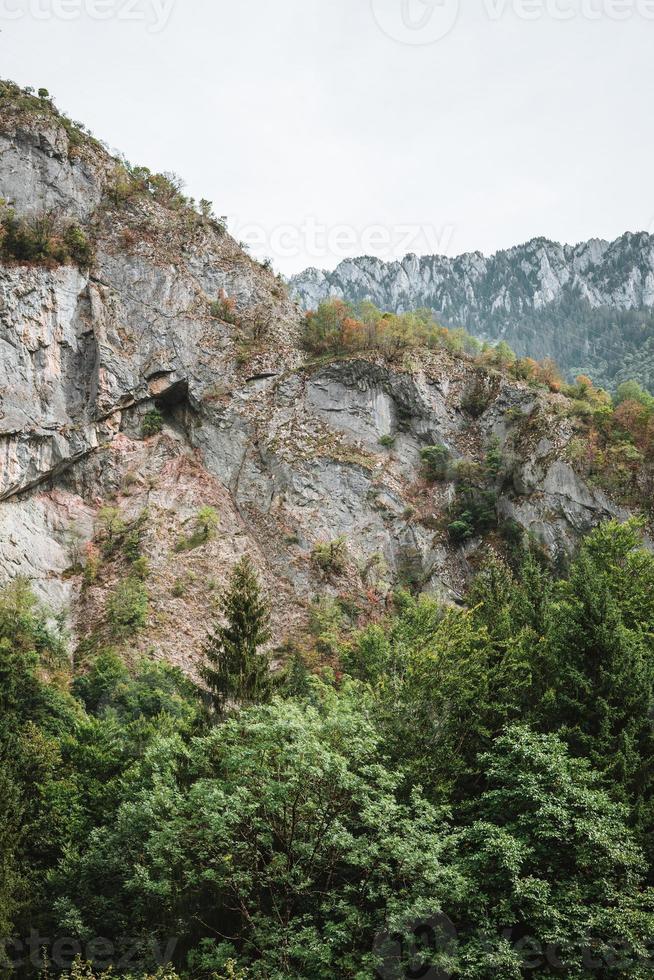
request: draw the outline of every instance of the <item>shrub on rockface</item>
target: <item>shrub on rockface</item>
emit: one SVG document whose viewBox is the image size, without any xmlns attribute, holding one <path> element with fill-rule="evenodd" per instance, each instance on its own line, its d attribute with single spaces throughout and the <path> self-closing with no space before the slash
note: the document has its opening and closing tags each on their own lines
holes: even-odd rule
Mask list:
<svg viewBox="0 0 654 980">
<path fill-rule="evenodd" d="M 94 256 L 93 249 L 86 235 L 78 225 L 73 223 L 68 226 L 63 235 L 64 244 L 68 252 L 70 259 L 82 268 L 87 268 L 92 264 Z"/>
<path fill-rule="evenodd" d="M 214 534 L 220 523 L 220 518 L 216 509 L 209 505 L 203 505 L 197 512 L 194 519 L 196 535 L 203 541 L 208 541 Z"/>
<path fill-rule="evenodd" d="M 22 88 L 11 80 L 0 81 L 0 110 L 18 117 L 23 125 L 34 125 L 42 120 L 63 127 L 68 141 L 68 157 L 72 162 L 86 150 L 97 153 L 105 153 L 106 149 L 93 135 L 83 123 L 74 120 L 58 110 L 51 98 L 47 89 L 40 87 L 36 93 L 32 87 Z"/>
<path fill-rule="evenodd" d="M 3 261 L 34 264 L 57 265 L 72 263 L 86 269 L 92 264 L 94 256 L 93 248 L 85 233 L 78 224 L 71 222 L 66 223 L 50 212 L 28 217 L 19 217 L 12 209 L 4 208 L 0 210 L 0 254 Z"/>
<path fill-rule="evenodd" d="M 420 453 L 420 457 L 423 464 L 423 468 L 428 479 L 435 481 L 445 480 L 448 475 L 451 456 L 451 452 L 448 447 L 443 444 L 440 444 L 423 448 Z"/>
<path fill-rule="evenodd" d="M 492 441 L 487 451 L 483 465 L 466 459 L 458 460 L 451 473 L 456 485 L 455 499 L 448 511 L 449 519 L 448 532 L 453 541 L 461 543 L 497 526 L 497 497 L 496 486 L 504 463 L 498 441 Z"/>
<path fill-rule="evenodd" d="M 308 313 L 305 318 L 303 342 L 306 350 L 318 355 L 333 354 L 337 355 L 369 350 L 377 350 L 387 356 L 392 357 L 409 348 L 422 346 L 460 351 L 476 352 L 481 348 L 478 342 L 461 330 L 449 330 L 439 325 L 430 310 L 418 310 L 403 314 L 385 313 L 379 310 L 370 302 L 355 304 L 347 303 L 341 300 L 332 300 L 321 303 L 317 310 Z"/>
<path fill-rule="evenodd" d="M 227 220 L 225 216 L 215 217 L 212 203 L 203 197 L 198 203 L 183 193 L 184 181 L 176 174 L 171 172 L 157 173 L 146 167 L 133 165 L 124 159 L 119 159 L 115 164 L 111 180 L 106 190 L 107 202 L 118 208 L 149 201 L 156 203 L 174 216 L 178 216 L 188 230 L 200 227 L 210 227 L 221 237 L 226 234 Z"/>
<path fill-rule="evenodd" d="M 203 545 L 213 538 L 220 523 L 220 517 L 216 509 L 209 505 L 203 505 L 189 522 L 191 527 L 191 533 L 178 539 L 175 546 L 175 551 L 179 552 L 190 551 Z"/>
<path fill-rule="evenodd" d="M 236 309 L 236 301 L 234 297 L 229 297 L 223 289 L 220 296 L 210 304 L 210 315 L 214 318 L 233 325 L 238 324 L 238 319 Z"/>
<path fill-rule="evenodd" d="M 317 542 L 314 546 L 311 554 L 312 562 L 321 570 L 325 573 L 339 575 L 345 570 L 347 562 L 347 544 L 343 536 L 328 542 Z"/>
<path fill-rule="evenodd" d="M 387 449 L 391 449 L 394 447 L 396 440 L 396 436 L 389 433 L 382 435 L 379 439 L 379 445 L 383 448 Z"/>
<path fill-rule="evenodd" d="M 590 380 L 581 376 L 573 390 L 576 396 L 573 413 L 577 433 L 569 444 L 568 457 L 584 478 L 621 497 L 625 502 L 651 512 L 654 498 L 654 398 L 635 381 L 627 381 L 620 385 L 612 401 L 604 391 L 594 388 Z"/>
<path fill-rule="evenodd" d="M 164 419 L 162 413 L 156 408 L 147 412 L 143 419 L 141 430 L 144 439 L 162 432 L 164 424 Z"/>
<path fill-rule="evenodd" d="M 134 166 L 123 160 L 117 163 L 114 170 L 113 179 L 108 189 L 108 195 L 113 204 L 120 205 L 141 197 L 149 198 L 169 210 L 178 211 L 191 206 L 191 201 L 182 194 L 183 184 L 181 178 L 172 173 L 155 174 L 146 167 Z"/>
<path fill-rule="evenodd" d="M 117 639 L 123 639 L 134 634 L 144 627 L 147 621 L 148 609 L 148 592 L 142 580 L 136 575 L 132 575 L 118 585 L 107 601 L 107 621 L 111 634 Z"/>
</svg>

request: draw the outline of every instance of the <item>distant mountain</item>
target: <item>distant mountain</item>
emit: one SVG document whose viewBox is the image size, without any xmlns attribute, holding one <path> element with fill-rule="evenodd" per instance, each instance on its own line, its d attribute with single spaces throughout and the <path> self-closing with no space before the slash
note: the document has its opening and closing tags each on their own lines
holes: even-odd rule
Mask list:
<svg viewBox="0 0 654 980">
<path fill-rule="evenodd" d="M 474 251 L 457 257 L 408 255 L 401 261 L 387 263 L 369 256 L 342 261 L 332 273 L 310 268 L 290 280 L 293 295 L 305 309 L 315 308 L 325 298 L 338 297 L 353 301 L 370 300 L 383 309 L 400 312 L 420 307 L 431 308 L 446 326 L 463 326 L 476 336 L 493 341 L 504 338 L 520 356 L 554 357 L 569 378 L 581 372 L 590 374 L 597 383 L 613 389 L 620 381 L 633 376 L 654 391 L 654 236 L 644 233 L 626 233 L 613 242 L 596 239 L 574 246 L 562 245 L 540 238 L 488 257 Z"/>
</svg>

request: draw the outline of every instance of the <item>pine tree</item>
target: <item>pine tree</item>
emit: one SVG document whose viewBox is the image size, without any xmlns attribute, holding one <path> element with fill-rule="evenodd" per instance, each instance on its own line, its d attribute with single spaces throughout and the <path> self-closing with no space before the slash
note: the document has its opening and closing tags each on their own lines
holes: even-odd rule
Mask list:
<svg viewBox="0 0 654 980">
<path fill-rule="evenodd" d="M 204 650 L 205 662 L 202 669 L 202 676 L 210 688 L 217 713 L 223 717 L 230 703 L 248 704 L 267 701 L 270 695 L 271 685 L 268 657 L 258 651 L 270 638 L 269 624 L 270 620 L 269 607 L 262 595 L 256 572 L 250 559 L 245 555 L 234 568 L 229 585 L 220 598 L 218 619 L 205 644 Z"/>
<path fill-rule="evenodd" d="M 612 521 L 598 528 L 586 539 L 571 567 L 568 580 L 559 583 L 545 618 L 546 638 L 543 647 L 543 689 L 534 712 L 540 723 L 563 736 L 574 755 L 585 756 L 612 786 L 614 796 L 628 802 L 640 812 L 654 809 L 654 737 L 651 721 L 654 709 L 654 639 L 652 632 L 654 558 L 639 547 L 638 525 L 632 521 L 622 525 Z"/>
</svg>

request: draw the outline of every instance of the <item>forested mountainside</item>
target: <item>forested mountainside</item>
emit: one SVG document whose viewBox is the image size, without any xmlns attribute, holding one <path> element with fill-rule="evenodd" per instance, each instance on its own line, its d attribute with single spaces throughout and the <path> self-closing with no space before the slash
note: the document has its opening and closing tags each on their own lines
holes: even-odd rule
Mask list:
<svg viewBox="0 0 654 980">
<path fill-rule="evenodd" d="M 426 313 L 385 314 L 371 304 L 324 303 L 308 316 L 289 298 L 283 281 L 242 251 L 207 202 L 185 198 L 180 181 L 113 157 L 90 133 L 58 112 L 47 94 L 1 83 L 0 92 L 0 928 L 4 972 L 22 977 L 206 978 L 210 980 L 401 980 L 420 971 L 472 980 L 542 976 L 651 978 L 654 925 L 653 860 L 654 561 L 651 542 L 654 477 L 654 398 L 633 380 L 610 396 L 584 374 L 566 384 L 551 361 L 516 356 L 503 342 L 488 348 Z"/>
<path fill-rule="evenodd" d="M 634 377 L 650 391 L 654 390 L 654 236 L 646 233 L 626 234 L 612 242 L 593 240 L 574 246 L 565 246 L 540 238 L 485 258 L 480 252 L 457 257 L 408 255 L 401 261 L 387 263 L 369 256 L 341 262 L 332 273 L 311 268 L 290 279 L 291 292 L 306 310 L 315 309 L 323 299 L 338 298 L 353 302 L 368 300 L 385 310 L 399 312 L 428 307 L 445 326 L 463 327 L 477 337 L 492 341 L 505 340 L 519 355 L 554 358 L 570 381 L 579 373 L 590 374 L 598 385 L 614 390 L 620 382 Z"/>
</svg>

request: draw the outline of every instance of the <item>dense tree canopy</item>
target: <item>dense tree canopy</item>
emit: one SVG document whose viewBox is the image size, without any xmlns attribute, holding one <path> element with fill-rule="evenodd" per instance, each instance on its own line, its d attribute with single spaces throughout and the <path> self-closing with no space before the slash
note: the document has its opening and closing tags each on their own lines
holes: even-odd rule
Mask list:
<svg viewBox="0 0 654 980">
<path fill-rule="evenodd" d="M 180 976 L 223 978 L 395 978 L 435 975 L 484 980 L 533 976 L 651 978 L 654 931 L 651 720 L 654 703 L 654 557 L 641 547 L 641 530 L 635 521 L 605 524 L 588 536 L 564 573 L 554 574 L 537 552 L 517 555 L 511 566 L 491 553 L 470 589 L 465 609 L 449 609 L 430 596 L 396 595 L 393 610 L 376 622 L 342 637 L 335 623 L 329 645 L 340 671 L 307 670 L 298 654 L 268 683 L 230 686 L 228 715 L 207 711 L 206 698 L 176 670 L 152 661 L 127 663 L 108 649 L 71 674 L 64 635 L 20 581 L 0 595 L 0 920 L 10 960 L 34 932 L 44 938 L 50 972 L 89 977 L 113 966 L 114 976 L 152 974 L 169 959 Z M 250 663 L 267 633 L 267 611 L 250 568 L 237 569 L 212 635 L 229 637 L 237 665 Z M 38 973 L 38 951 L 19 961 L 24 975 Z"/>
</svg>

